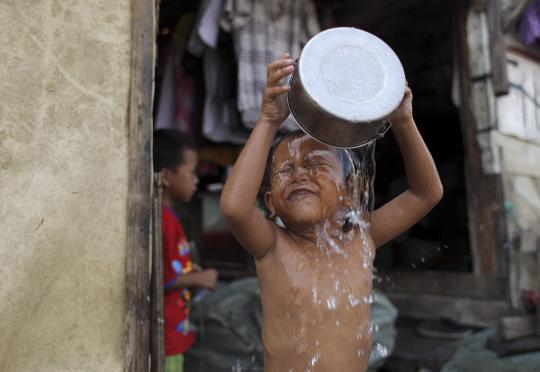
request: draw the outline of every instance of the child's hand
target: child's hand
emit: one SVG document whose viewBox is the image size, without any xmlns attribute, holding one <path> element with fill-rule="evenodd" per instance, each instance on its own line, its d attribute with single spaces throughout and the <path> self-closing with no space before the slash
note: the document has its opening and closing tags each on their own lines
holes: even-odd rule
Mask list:
<svg viewBox="0 0 540 372">
<path fill-rule="evenodd" d="M 288 53 L 285 53 L 278 59 L 268 65 L 267 76 L 267 80 L 263 95 L 261 111 L 261 118 L 269 124 L 278 128 L 289 115 L 289 110 L 285 100 L 281 96 L 290 89 L 290 85 L 280 85 L 281 80 L 292 73 L 294 69 L 293 61 Z"/>
<path fill-rule="evenodd" d="M 402 124 L 407 122 L 413 118 L 412 107 L 412 98 L 413 98 L 411 89 L 406 85 L 404 96 L 399 106 L 391 115 L 389 119 L 393 126 L 398 126 Z"/>
<path fill-rule="evenodd" d="M 199 286 L 205 288 L 213 290 L 216 286 L 217 285 L 218 273 L 216 270 L 212 269 L 208 269 L 202 271 L 198 273 L 199 277 Z"/>
</svg>

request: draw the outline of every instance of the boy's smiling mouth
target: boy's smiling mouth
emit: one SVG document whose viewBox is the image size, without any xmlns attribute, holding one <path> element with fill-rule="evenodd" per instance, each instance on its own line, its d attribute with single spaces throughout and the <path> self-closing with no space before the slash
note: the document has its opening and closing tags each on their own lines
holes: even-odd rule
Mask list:
<svg viewBox="0 0 540 372">
<path fill-rule="evenodd" d="M 292 200 L 290 201 L 298 200 L 310 197 L 317 196 L 316 192 L 310 188 L 305 186 L 301 186 L 296 188 L 295 188 L 289 192 L 287 196 L 287 200 Z"/>
</svg>

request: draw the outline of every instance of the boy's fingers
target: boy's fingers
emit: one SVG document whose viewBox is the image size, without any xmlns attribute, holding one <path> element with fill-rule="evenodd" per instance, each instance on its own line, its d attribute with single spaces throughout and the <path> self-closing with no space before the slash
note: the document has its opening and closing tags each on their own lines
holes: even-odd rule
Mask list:
<svg viewBox="0 0 540 372">
<path fill-rule="evenodd" d="M 290 86 L 288 85 L 283 85 L 285 86 L 270 87 L 266 88 L 266 95 L 270 98 L 275 98 L 280 95 L 290 90 Z"/>
<path fill-rule="evenodd" d="M 291 66 L 287 66 L 275 71 L 270 74 L 267 80 L 267 84 L 270 86 L 278 85 L 281 79 L 282 79 L 288 75 L 290 75 L 294 70 L 294 65 L 289 65 Z"/>
<path fill-rule="evenodd" d="M 269 75 L 273 72 L 287 66 L 293 65 L 294 61 L 291 59 L 278 59 L 268 65 L 268 75 Z"/>
</svg>

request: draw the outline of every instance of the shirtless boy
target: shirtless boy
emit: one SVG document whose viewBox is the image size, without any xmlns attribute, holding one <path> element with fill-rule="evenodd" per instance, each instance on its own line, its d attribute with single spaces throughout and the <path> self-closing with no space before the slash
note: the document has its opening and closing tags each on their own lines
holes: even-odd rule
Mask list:
<svg viewBox="0 0 540 372">
<path fill-rule="evenodd" d="M 355 372 L 367 369 L 372 340 L 369 324 L 372 259 L 376 248 L 408 229 L 432 209 L 442 197 L 442 186 L 433 160 L 416 127 L 412 113 L 412 95 L 408 86 L 400 107 L 391 115 L 392 130 L 399 146 L 405 166 L 409 189 L 366 217 L 371 223 L 369 230 L 358 224 L 353 226 L 350 239 L 336 238 L 337 246 L 330 247 L 319 238 L 321 226 L 343 229 L 343 210 L 349 208 L 351 201 L 350 182 L 344 174 L 338 150 L 324 145 L 303 134 L 285 137 L 275 148 L 271 166 L 271 190 L 265 195 L 266 207 L 284 223 L 282 228 L 264 217 L 256 207 L 256 199 L 274 137 L 289 112 L 283 106 L 280 97 L 291 88 L 279 83 L 294 70 L 293 61 L 287 53 L 268 66 L 268 72 L 260 116 L 227 181 L 221 199 L 221 210 L 236 238 L 255 257 L 263 308 L 263 339 L 265 350 L 265 371 L 274 372 L 334 371 Z"/>
</svg>

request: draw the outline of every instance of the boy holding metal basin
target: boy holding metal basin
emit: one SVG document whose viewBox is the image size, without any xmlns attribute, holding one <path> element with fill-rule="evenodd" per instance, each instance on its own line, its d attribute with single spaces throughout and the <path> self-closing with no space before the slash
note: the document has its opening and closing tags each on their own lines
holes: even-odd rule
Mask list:
<svg viewBox="0 0 540 372">
<path fill-rule="evenodd" d="M 236 238 L 255 257 L 263 308 L 263 340 L 265 348 L 265 371 L 355 371 L 366 370 L 371 349 L 373 328 L 370 324 L 370 310 L 372 299 L 372 264 L 376 248 L 407 230 L 432 209 L 442 197 L 443 190 L 434 162 L 416 127 L 412 112 L 412 93 L 407 86 L 399 105 L 388 118 L 393 124 L 392 130 L 400 148 L 406 170 L 409 189 L 377 210 L 370 209 L 370 193 L 373 174 L 358 171 L 370 158 L 359 159 L 353 151 L 326 145 L 301 132 L 289 134 L 272 148 L 273 140 L 289 112 L 281 99 L 291 88 L 280 83 L 295 71 L 295 64 L 287 53 L 269 65 L 260 116 L 226 183 L 221 199 L 221 210 Z M 271 188 L 265 195 L 266 207 L 281 221 L 277 224 L 264 217 L 256 207 L 256 200 L 268 159 L 271 172 Z"/>
</svg>

